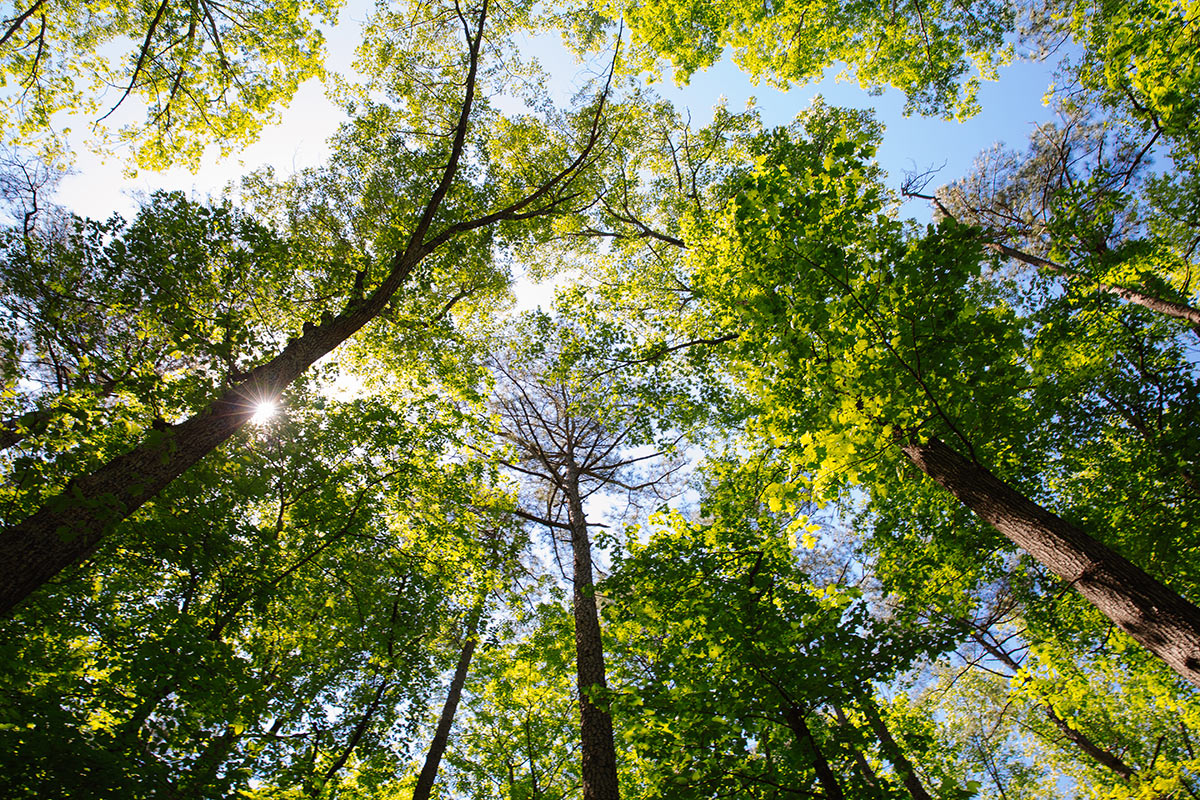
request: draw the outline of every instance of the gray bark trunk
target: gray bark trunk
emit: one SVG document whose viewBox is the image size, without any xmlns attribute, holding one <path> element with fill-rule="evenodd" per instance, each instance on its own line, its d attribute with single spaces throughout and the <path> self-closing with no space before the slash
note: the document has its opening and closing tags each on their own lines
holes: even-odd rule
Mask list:
<svg viewBox="0 0 1200 800">
<path fill-rule="evenodd" d="M 577 681 L 581 718 L 582 779 L 584 800 L 619 800 L 619 793 L 612 720 L 605 701 L 595 702 L 591 696 L 598 692 L 602 695 L 607 689 L 603 649 L 593 579 L 593 567 L 586 519 L 579 489 L 578 473 L 573 471 L 568 474 L 565 488 L 568 499 L 571 540 L 574 559 L 574 576 L 573 606 L 577 660 Z"/>
<path fill-rule="evenodd" d="M 413 793 L 413 800 L 428 800 L 432 792 L 441 760 L 447 746 L 450 732 L 474 652 L 478 642 L 477 635 L 478 624 L 482 609 L 477 607 L 469 621 L 465 639 L 439 720 L 437 727 Z"/>
</svg>

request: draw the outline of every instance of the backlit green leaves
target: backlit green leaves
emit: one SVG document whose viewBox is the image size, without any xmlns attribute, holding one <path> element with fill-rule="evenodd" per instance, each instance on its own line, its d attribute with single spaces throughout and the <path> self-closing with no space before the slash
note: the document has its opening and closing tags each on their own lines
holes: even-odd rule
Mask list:
<svg viewBox="0 0 1200 800">
<path fill-rule="evenodd" d="M 119 144 L 131 147 L 133 164 L 157 170 L 177 163 L 196 169 L 207 145 L 214 142 L 223 154 L 254 140 L 265 123 L 273 122 L 303 80 L 323 75 L 323 38 L 314 23 L 333 21 L 338 3 L 331 0 L 290 0 L 280 3 L 150 0 L 132 3 L 96 2 L 83 5 L 53 0 L 15 2 L 5 15 L 0 71 L 7 88 L 0 102 L 0 122 L 6 142 L 60 149 L 65 143 L 54 131 L 56 114 L 77 112 L 100 122 L 97 144 L 106 151 Z M 125 117 L 127 100 L 145 105 L 145 120 L 123 124 L 114 132 L 105 121 L 119 108 Z"/>
<path fill-rule="evenodd" d="M 686 83 L 696 71 L 715 64 L 729 49 L 735 61 L 755 79 L 781 86 L 818 81 L 834 63 L 847 64 L 846 72 L 872 92 L 892 85 L 906 94 L 908 111 L 963 117 L 978 111 L 975 95 L 980 78 L 994 80 L 996 67 L 1009 59 L 1001 38 L 1012 25 L 1012 8 L 1001 2 L 952 3 L 921 0 L 899 3 L 745 2 L 741 0 L 656 0 L 642 3 L 596 3 L 603 14 L 622 18 L 634 35 L 633 64 L 640 69 L 654 68 L 664 59 L 671 62 L 676 80 Z"/>
<path fill-rule="evenodd" d="M 710 236 L 689 254 L 706 300 L 745 329 L 738 342 L 743 380 L 765 402 L 758 423 L 764 436 L 787 448 L 823 482 L 854 482 L 870 472 L 896 441 L 927 424 L 954 436 L 961 430 L 998 429 L 1000 401 L 1019 377 L 1020 330 L 1013 315 L 980 278 L 981 249 L 975 231 L 946 222 L 919 235 L 884 214 L 884 197 L 869 163 L 874 148 L 869 131 L 843 132 L 820 106 L 809 115 L 810 132 L 769 139 L 756 171 L 744 179 Z"/>
</svg>

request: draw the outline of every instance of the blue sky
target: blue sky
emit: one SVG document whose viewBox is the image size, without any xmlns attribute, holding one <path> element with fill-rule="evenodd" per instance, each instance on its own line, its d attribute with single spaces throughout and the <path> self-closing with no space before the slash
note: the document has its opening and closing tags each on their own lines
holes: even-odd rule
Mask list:
<svg viewBox="0 0 1200 800">
<path fill-rule="evenodd" d="M 691 84 L 682 90 L 660 85 L 659 92 L 690 108 L 696 121 L 709 119 L 707 112 L 718 97 L 724 94 L 731 108 L 743 108 L 748 98 L 754 96 L 768 124 L 787 124 L 820 93 L 829 104 L 871 110 L 886 127 L 878 158 L 888 175 L 888 185 L 897 189 L 905 172 L 944 166 L 930 188 L 965 175 L 980 152 L 999 142 L 1019 150 L 1024 148 L 1036 125 L 1054 119 L 1053 111 L 1043 104 L 1043 97 L 1052 80 L 1052 65 L 1023 62 L 1000 68 L 1000 81 L 983 83 L 979 93 L 981 113 L 963 122 L 926 117 L 903 115 L 904 95 L 892 89 L 879 96 L 871 96 L 855 83 L 835 80 L 841 68 L 831 68 L 822 82 L 784 92 L 764 85 L 752 86 L 735 65 L 728 61 L 693 77 Z M 904 215 L 924 217 L 922 200 L 906 204 Z"/>
</svg>

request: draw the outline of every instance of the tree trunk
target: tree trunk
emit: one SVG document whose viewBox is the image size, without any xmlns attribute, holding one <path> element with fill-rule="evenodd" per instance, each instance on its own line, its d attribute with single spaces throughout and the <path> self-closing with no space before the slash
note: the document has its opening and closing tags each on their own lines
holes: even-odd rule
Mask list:
<svg viewBox="0 0 1200 800">
<path fill-rule="evenodd" d="M 573 606 L 577 660 L 577 681 L 581 718 L 582 781 L 584 800 L 620 800 L 611 714 L 607 711 L 605 664 L 594 586 L 590 541 L 580 493 L 578 472 L 572 470 L 568 475 L 565 487 L 569 505 L 569 520 L 574 563 Z"/>
<path fill-rule="evenodd" d="M 369 728 L 380 706 L 386 691 L 392 684 L 385 678 L 377 688 L 371 702 L 358 721 L 341 753 L 329 767 L 320 780 L 311 791 L 314 796 L 318 796 L 328 783 L 335 778 L 338 772 L 343 768 Z"/>
<path fill-rule="evenodd" d="M 891 734 L 880 714 L 874 700 L 867 691 L 859 694 L 858 703 L 881 745 L 884 754 L 894 767 L 914 800 L 932 800 L 916 773 L 914 766 L 907 758 Z"/>
<path fill-rule="evenodd" d="M 189 772 L 170 794 L 173 800 L 200 800 L 214 795 L 213 786 L 218 771 L 228 758 L 237 743 L 238 736 L 232 727 L 227 727 L 219 735 L 212 737 L 193 763 Z"/>
<path fill-rule="evenodd" d="M 840 706 L 834 704 L 833 708 L 837 720 L 840 727 L 847 731 L 847 737 L 853 739 L 851 743 L 852 749 L 852 755 L 862 774 L 866 783 L 873 788 L 879 785 L 878 777 L 866 758 L 859 744 L 859 737 L 858 730 L 848 718 Z"/>
<path fill-rule="evenodd" d="M 473 611 L 467 627 L 466 635 L 461 652 L 439 720 L 437 727 L 413 793 L 413 800 L 428 800 L 432 791 L 442 757 L 446 748 L 450 732 L 477 642 L 478 623 L 483 609 L 478 607 Z"/>
<path fill-rule="evenodd" d="M 1112 294 L 1128 302 L 1142 306 L 1157 313 L 1178 319 L 1189 324 L 1196 334 L 1200 336 L 1200 310 L 1187 304 L 1169 300 L 1137 290 L 1108 284 L 1089 277 L 1063 264 L 1035 255 L 996 241 L 985 241 L 984 246 L 996 253 L 1021 262 L 1038 269 L 1043 269 L 1070 280 L 1075 280 L 1096 286 L 1101 291 Z M 937 197 L 904 190 L 906 196 L 930 200 L 947 217 L 957 221 L 956 217 Z M 995 232 L 984 232 L 996 237 Z"/>
<path fill-rule="evenodd" d="M 553 202 L 539 210 L 531 207 L 574 174 L 597 141 L 598 115 L 584 150 L 571 164 L 521 200 L 495 212 L 453 225 L 427 239 L 431 226 L 458 173 L 471 114 L 488 3 L 484 1 L 478 13 L 476 30 L 467 34 L 469 63 L 465 81 L 464 98 L 452 136 L 448 159 L 404 247 L 394 253 L 383 281 L 367 298 L 353 297 L 338 316 L 322 319 L 321 325 L 306 324 L 300 337 L 291 340 L 278 355 L 258 367 L 187 420 L 147 434 L 139 445 L 89 474 L 70 480 L 64 490 L 19 524 L 9 526 L 0 537 L 0 573 L 6 580 L 0 587 L 0 615 L 7 615 L 13 607 L 61 570 L 88 557 L 111 530 L 199 460 L 229 438 L 250 420 L 259 401 L 273 399 L 313 364 L 378 316 L 421 259 L 456 235 L 503 220 L 527 218 L 555 207 Z"/>
<path fill-rule="evenodd" d="M 1118 626 L 1188 680 L 1200 687 L 1200 610 L 1123 557 L 1023 495 L 978 464 L 966 458 L 935 437 L 925 443 L 910 442 L 901 446 L 908 459 L 972 510 L 1074 588 Z"/>
<path fill-rule="evenodd" d="M 793 705 L 789 705 L 784 711 L 785 720 L 792 731 L 801 749 L 808 748 L 811 752 L 813 765 L 818 781 L 824 789 L 826 797 L 830 800 L 845 800 L 845 796 L 837 780 L 836 776 L 822 752 L 806 723 L 801 709 Z"/>
</svg>

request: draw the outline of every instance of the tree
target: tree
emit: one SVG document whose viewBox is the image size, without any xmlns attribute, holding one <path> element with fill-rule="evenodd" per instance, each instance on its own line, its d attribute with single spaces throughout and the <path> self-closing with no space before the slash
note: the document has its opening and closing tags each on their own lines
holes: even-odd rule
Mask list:
<svg viewBox="0 0 1200 800">
<path fill-rule="evenodd" d="M 809 119 L 810 139 L 796 142 L 776 140 L 780 149 L 766 155 L 767 164 L 745 181 L 708 238 L 694 250 L 698 280 L 715 314 L 732 314 L 754 334 L 742 336 L 738 345 L 765 407 L 762 429 L 775 440 L 794 449 L 800 463 L 815 471 L 816 490 L 846 482 L 878 486 L 897 474 L 889 453 L 901 456 L 1075 588 L 1124 630 L 1190 680 L 1200 684 L 1200 610 L 1082 530 L 1040 506 L 983 466 L 991 453 L 995 459 L 1028 428 L 1022 401 L 1011 390 L 1022 385 L 1020 327 L 1010 307 L 995 300 L 991 285 L 976 280 L 983 259 L 975 231 L 948 221 L 920 236 L 906 236 L 902 226 L 883 215 L 880 188 L 867 178 L 866 158 L 873 150 L 868 137 L 856 132 L 839 133 L 816 114 Z"/>
<path fill-rule="evenodd" d="M 607 611 L 617 641 L 616 702 L 653 797 L 776 796 L 782 793 L 828 797 L 895 797 L 902 784 L 913 798 L 928 798 L 923 784 L 878 711 L 872 683 L 887 681 L 945 641 L 944 631 L 912 631 L 891 620 L 874 619 L 859 587 L 817 582 L 804 570 L 807 550 L 797 550 L 801 537 L 810 548 L 820 527 L 794 507 L 779 483 L 763 485 L 757 464 L 728 466 L 714 459 L 699 521 L 664 513 L 645 531 L 635 530 L 605 587 L 613 600 Z M 883 758 L 894 772 L 886 776 L 867 762 Z M 942 787 L 946 796 L 959 796 L 953 787 Z M 847 712 L 866 723 L 850 721 Z"/>
<path fill-rule="evenodd" d="M 940 663 L 937 676 L 907 709 L 910 716 L 942 715 L 946 723 L 929 726 L 943 753 L 956 760 L 983 784 L 997 786 L 982 797 L 1035 797 L 1054 792 L 1052 783 L 1070 775 L 1084 797 L 1186 797 L 1195 758 L 1188 745 L 1195 722 L 1194 702 L 1174 678 L 1137 648 L 1121 649 L 1117 642 L 1099 653 L 1080 647 L 1067 635 L 1045 640 L 1039 623 L 1012 616 L 988 631 L 976 628 L 987 620 L 971 620 L 972 636 L 959 650 L 956 659 Z M 1143 714 L 1146 703 L 1165 710 L 1163 716 Z"/>
<path fill-rule="evenodd" d="M 581 790 L 577 701 L 573 676 L 574 648 L 572 619 L 558 598 L 546 598 L 526 609 L 514 609 L 520 623 L 508 641 L 482 649 L 466 688 L 469 698 L 452 745 L 448 750 L 446 783 L 455 795 L 480 800 L 499 797 L 508 800 L 539 800 L 577 796 Z"/>
<path fill-rule="evenodd" d="M 375 220 L 375 252 L 359 253 L 364 266 L 355 273 L 336 261 L 321 266 L 341 274 L 342 302 L 338 309 L 305 326 L 282 347 L 269 349 L 241 374 L 184 413 L 181 421 L 150 429 L 132 447 L 93 470 L 74 476 L 60 494 L 51 496 L 26 518 L 6 528 L 0 559 L 9 578 L 0 595 L 0 611 L 6 612 L 62 568 L 86 558 L 114 527 L 248 422 L 257 404 L 272 399 L 314 363 L 378 318 L 426 258 L 464 247 L 475 258 L 490 258 L 490 234 L 494 226 L 553 215 L 577 202 L 576 183 L 601 143 L 604 94 L 577 121 L 580 131 L 575 156 L 565 155 L 571 145 L 549 134 L 542 144 L 556 154 L 534 176 L 514 175 L 503 197 L 479 196 L 459 172 L 465 152 L 475 146 L 470 134 L 479 132 L 473 114 L 488 8 L 486 2 L 469 12 L 456 8 L 444 16 L 426 8 L 436 22 L 415 31 L 414 36 L 439 36 L 453 31 L 464 38 L 467 51 L 425 68 L 433 89 L 426 98 L 399 97 L 396 112 L 378 106 L 375 116 L 350 127 L 347 148 L 355 147 L 354 134 L 367 137 L 366 144 L 392 155 L 411 170 L 401 175 L 411 196 L 393 197 L 386 217 Z M 384 122 L 397 121 L 406 114 L 423 116 L 436 131 L 445 119 L 453 120 L 445 136 L 417 137 L 415 152 L 405 151 Z M 452 101 L 445 82 L 465 75 L 465 88 Z M 423 175 L 436 164 L 437 184 L 427 187 Z"/>
<path fill-rule="evenodd" d="M 132 146 L 131 162 L 153 170 L 181 163 L 195 170 L 208 143 L 215 143 L 223 156 L 256 139 L 264 124 L 277 121 L 280 107 L 288 103 L 302 81 L 323 75 L 323 37 L 316 25 L 335 23 L 339 1 L 311 0 L 285 4 L 200 0 L 196 2 L 94 3 L 83 6 L 57 0 L 14 2 L 0 25 L 0 72 L 8 89 L 0 103 L 0 121 L 7 143 L 39 144 L 57 155 L 68 155 L 67 141 L 53 130 L 56 114 L 78 113 L 97 118 L 97 145 L 108 151 L 119 143 Z M 143 122 L 123 124 L 115 133 L 103 124 L 131 98 L 147 107 Z"/>
<path fill-rule="evenodd" d="M 1027 730 L 1034 731 L 1047 750 L 1069 751 L 1085 767 L 1080 771 L 1088 783 L 1106 785 L 1110 791 L 1135 793 L 1138 786 L 1155 786 L 1182 776 L 1177 762 L 1188 759 L 1183 742 L 1191 715 L 1180 706 L 1171 726 L 1150 732 L 1139 730 L 1147 720 L 1126 720 L 1120 710 L 1141 705 L 1130 698 L 1143 692 L 1160 695 L 1159 704 L 1170 707 L 1180 702 L 1163 691 L 1166 686 L 1137 671 L 1120 653 L 1112 654 L 1103 665 L 1087 655 L 1073 653 L 1067 638 L 1026 643 L 1025 637 L 1038 633 L 1037 627 L 1026 628 L 1020 619 L 1010 619 L 1014 597 L 1000 595 L 997 608 L 989 609 L 982 620 L 958 620 L 959 624 L 969 632 L 971 648 L 995 659 L 996 666 L 1011 674 L 1008 695 Z M 978 680 L 994 680 L 1004 674 L 995 670 L 988 675 L 980 674 Z M 1093 669 L 1105 673 L 1106 679 L 1093 679 L 1087 673 Z M 1093 686 L 1108 686 L 1107 697 L 1099 697 Z M 980 659 L 965 655 L 968 664 Z M 1030 711 L 1022 714 L 1024 704 Z M 1039 710 L 1044 721 L 1037 720 Z M 1096 772 L 1110 773 L 1097 777 Z"/>
<path fill-rule="evenodd" d="M 473 656 L 478 643 L 479 618 L 482 611 L 482 607 L 472 610 L 463 633 L 463 643 L 461 653 L 456 664 L 434 735 L 413 790 L 413 800 L 427 800 L 431 795 L 441 761 L 444 754 Z"/>
<path fill-rule="evenodd" d="M 620 330 L 608 324 L 570 323 L 535 314 L 516 330 L 527 339 L 519 349 L 492 362 L 497 384 L 495 403 L 502 438 L 512 447 L 513 456 L 501 462 L 516 474 L 534 479 L 540 509 L 524 504 L 516 511 L 520 517 L 567 535 L 573 561 L 572 588 L 577 684 L 581 723 L 582 782 L 584 799 L 619 797 L 617 765 L 606 680 L 604 649 L 598 612 L 589 521 L 584 506 L 589 497 L 605 491 L 624 491 L 631 498 L 637 493 L 661 492 L 664 477 L 647 477 L 639 467 L 666 454 L 658 449 L 638 454 L 637 448 L 655 448 L 663 434 L 663 420 L 657 418 L 670 385 L 664 367 L 631 376 L 619 367 L 601 369 L 605 362 L 627 347 Z M 559 298 L 564 307 L 583 298 Z M 664 446 L 672 450 L 680 436 Z"/>
<path fill-rule="evenodd" d="M 1086 1 L 1049 2 L 1033 5 L 1023 35 L 1034 48 L 1043 52 L 1052 49 L 1054 42 L 1069 39 L 1078 45 L 1080 52 L 1066 64 L 1060 94 L 1079 106 L 1098 106 L 1112 112 L 1119 122 L 1167 140 L 1180 169 L 1195 170 L 1197 151 L 1195 88 L 1200 75 L 1194 51 L 1196 40 L 1196 12 L 1194 4 L 1154 0 L 1108 5 Z"/>
<path fill-rule="evenodd" d="M 1200 309 L 1196 309 L 1195 291 L 1190 289 L 1190 244 L 1182 246 L 1144 221 L 1146 201 L 1139 196 L 1154 140 L 1122 128 L 1080 118 L 1081 112 L 1067 112 L 1062 125 L 1042 125 L 1033 137 L 1028 153 L 1020 155 L 998 148 L 982 155 L 973 174 L 939 190 L 936 197 L 922 194 L 922 177 L 910 176 L 902 190 L 906 196 L 930 199 L 940 215 L 982 228 L 985 246 L 1011 261 L 1057 277 L 1070 284 L 1107 293 L 1184 322 L 1200 334 Z"/>
<path fill-rule="evenodd" d="M 464 617 L 461 635 L 461 648 L 429 748 L 416 779 L 412 795 L 413 800 L 427 800 L 431 797 L 442 759 L 446 751 L 457 711 L 467 680 L 471 664 L 485 626 L 490 594 L 510 582 L 517 555 L 528 543 L 520 536 L 506 530 L 512 542 L 504 545 L 497 541 L 488 563 L 482 571 L 483 584 L 475 590 L 476 598 Z M 493 538 L 498 538 L 498 531 L 492 533 Z"/>
<path fill-rule="evenodd" d="M 754 141 L 767 164 L 754 172 L 732 174 L 724 186 L 732 197 L 719 214 L 701 208 L 690 218 L 688 295 L 703 301 L 686 330 L 703 341 L 718 342 L 749 321 L 758 319 L 762 338 L 740 334 L 738 371 L 765 405 L 760 429 L 776 442 L 794 447 L 800 463 L 816 470 L 817 494 L 842 481 L 877 484 L 891 471 L 858 454 L 893 452 L 937 479 L 940 484 L 1106 610 L 1106 614 L 1186 675 L 1193 675 L 1198 617 L 1195 607 L 1086 534 L 1010 488 L 981 466 L 980 449 L 999 451 L 1031 428 L 1011 387 L 1020 386 L 1020 323 L 1009 307 L 995 298 L 1005 289 L 974 280 L 983 261 L 979 234 L 963 225 L 947 224 L 920 237 L 883 215 L 883 193 L 870 160 L 874 130 L 818 105 L 806 116 L 807 131 L 771 132 Z M 819 291 L 802 294 L 798 275 L 811 275 Z M 1039 367 L 1061 381 L 1065 371 L 1048 361 Z M 897 369 L 886 382 L 870 363 Z M 930 433 L 936 427 L 966 455 Z M 969 384 L 970 375 L 987 375 L 977 388 Z M 1154 629 L 1160 619 L 1174 630 Z M 980 318 L 977 309 L 993 309 Z"/>
<path fill-rule="evenodd" d="M 43 472 L 73 473 L 79 465 L 58 461 L 45 451 L 68 450 L 69 446 L 47 447 L 46 441 L 71 438 L 78 444 L 106 428 L 144 427 L 146 418 L 172 417 L 233 380 L 292 321 L 279 312 L 280 305 L 304 305 L 283 238 L 249 215 L 226 203 L 206 204 L 189 201 L 179 194 L 155 193 L 130 222 L 116 216 L 104 222 L 54 214 L 33 233 L 27 228 L 6 231 L 0 268 L 5 294 L 4 337 L 4 380 L 26 388 L 6 398 L 8 418 L 3 423 L 2 443 L 8 448 L 36 435 L 30 449 L 44 451 L 43 459 L 29 466 Z M 16 483 L 32 479 L 16 470 Z"/>
<path fill-rule="evenodd" d="M 397 406 L 380 398 L 339 403 L 296 389 L 284 416 L 223 446 L 221 459 L 209 459 L 169 489 L 165 499 L 129 525 L 126 539 L 105 539 L 93 568 L 71 571 L 3 623 L 5 646 L 0 663 L 5 689 L 0 702 L 4 794 L 11 796 L 213 796 L 249 790 L 250 782 L 314 796 L 333 796 L 351 783 L 388 781 L 407 760 L 388 743 L 413 738 L 440 674 L 456 654 L 458 627 L 502 570 L 507 547 L 488 531 L 504 520 L 469 510 L 491 495 L 488 468 L 477 460 L 447 457 L 473 423 L 431 392 Z"/>
<path fill-rule="evenodd" d="M 582 48 L 622 16 L 635 41 L 611 72 L 673 63 L 687 77 L 730 47 L 754 74 L 781 83 L 812 78 L 839 58 L 866 84 L 903 87 L 913 108 L 947 114 L 972 111 L 971 68 L 984 75 L 1003 60 L 1010 7 L 985 2 L 950 6 L 650 5 L 595 8 L 443 3 L 380 7 L 364 27 L 360 86 L 340 86 L 353 116 L 336 137 L 330 163 L 280 180 L 265 171 L 248 176 L 235 205 L 156 194 L 129 220 L 86 221 L 47 207 L 42 175 L 19 160 L 1 187 L 13 223 L 0 258 L 0 470 L 0 566 L 19 586 L 0 625 L 0 782 L 11 796 L 477 798 L 796 796 L 860 798 L 1178 797 L 1194 791 L 1197 678 L 1200 527 L 1200 381 L 1193 330 L 1196 185 L 1194 124 L 1167 77 L 1189 84 L 1194 9 L 1155 0 L 1122 7 L 1059 3 L 1045 27 L 1083 37 L 1061 93 L 1063 124 L 1043 127 L 1027 153 L 1002 153 L 938 198 L 937 225 L 900 221 L 872 153 L 883 128 L 868 115 L 815 104 L 791 127 L 764 131 L 756 112 L 720 109 L 703 129 L 639 88 L 619 102 L 610 86 L 577 111 L 556 110 L 516 42 L 531 26 L 563 14 Z M 110 11 L 145 27 L 112 102 L 160 80 L 175 134 L 191 77 L 218 91 L 221 77 L 192 67 L 233 40 L 203 2 Z M 553 313 L 509 314 L 510 269 L 568 279 Z M 50 7 L 36 1 L 9 14 L 6 65 L 51 40 Z M 687 456 L 705 477 L 693 494 L 668 476 Z M 187 157 L 170 135 L 143 156 Z M 247 423 L 258 402 L 277 401 L 274 418 Z M 103 3 L 58 18 L 106 20 Z"/>
<path fill-rule="evenodd" d="M 957 4 L 926 2 L 884 6 L 793 2 L 768 5 L 726 0 L 719 2 L 592 4 L 591 17 L 572 7 L 557 18 L 584 45 L 590 44 L 601 24 L 618 19 L 632 32 L 631 70 L 659 72 L 662 60 L 669 62 L 676 80 L 685 83 L 699 70 L 716 64 L 730 48 L 735 62 L 755 80 L 764 79 L 780 88 L 819 80 L 828 68 L 841 62 L 862 87 L 876 93 L 891 85 L 906 93 L 906 112 L 963 117 L 977 112 L 976 93 L 980 78 L 996 79 L 996 67 L 1010 59 L 1002 37 L 1013 28 L 1013 10 L 1007 3 L 989 1 Z"/>
</svg>

